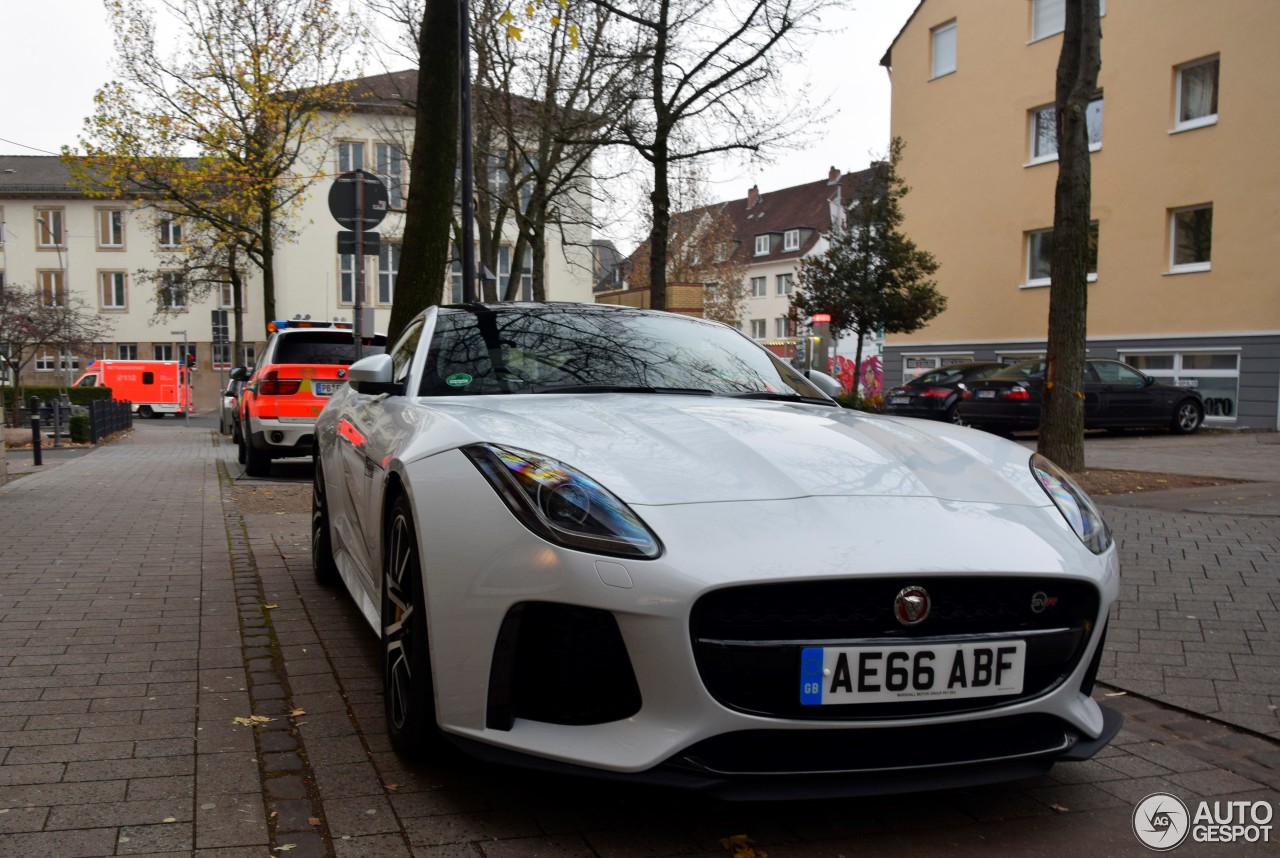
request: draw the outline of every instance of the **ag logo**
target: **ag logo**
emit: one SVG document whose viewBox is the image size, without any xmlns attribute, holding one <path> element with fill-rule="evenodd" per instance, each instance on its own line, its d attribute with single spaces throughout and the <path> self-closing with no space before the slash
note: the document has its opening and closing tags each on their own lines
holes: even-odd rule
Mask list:
<svg viewBox="0 0 1280 858">
<path fill-rule="evenodd" d="M 1190 826 L 1189 814 L 1185 805 L 1180 799 L 1167 793 L 1152 793 L 1137 804 L 1132 819 L 1132 826 L 1135 834 L 1144 845 L 1155 851 L 1168 851 L 1178 846 L 1186 839 Z"/>
</svg>

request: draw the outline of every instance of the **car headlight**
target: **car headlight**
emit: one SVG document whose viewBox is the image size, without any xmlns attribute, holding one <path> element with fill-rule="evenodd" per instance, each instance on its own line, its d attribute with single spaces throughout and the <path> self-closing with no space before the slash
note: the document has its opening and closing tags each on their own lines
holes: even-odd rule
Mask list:
<svg viewBox="0 0 1280 858">
<path fill-rule="evenodd" d="M 1087 547 L 1095 554 L 1102 554 L 1112 544 L 1112 534 L 1100 511 L 1087 494 L 1062 470 L 1046 458 L 1037 453 L 1031 457 L 1030 464 L 1032 473 L 1071 527 Z"/>
<path fill-rule="evenodd" d="M 630 508 L 590 477 L 554 459 L 527 451 L 493 444 L 476 444 L 462 448 L 522 523 L 539 536 L 562 545 L 591 552 L 624 557 L 654 559 L 661 555 L 662 547 L 656 536 Z"/>
</svg>

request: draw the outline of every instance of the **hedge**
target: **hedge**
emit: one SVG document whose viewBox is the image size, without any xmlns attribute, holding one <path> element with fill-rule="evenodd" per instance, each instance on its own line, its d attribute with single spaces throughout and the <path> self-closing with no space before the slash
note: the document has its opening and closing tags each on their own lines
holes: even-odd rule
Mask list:
<svg viewBox="0 0 1280 858">
<path fill-rule="evenodd" d="M 22 388 L 23 407 L 27 404 L 33 395 L 39 398 L 42 402 L 51 401 L 59 397 L 63 392 L 67 393 L 72 404 L 87 406 L 91 401 L 112 399 L 112 389 L 108 387 L 72 387 L 63 389 L 55 386 L 27 385 Z M 0 391 L 3 397 L 3 403 L 6 410 L 11 408 L 11 400 L 14 392 L 12 387 L 4 386 Z"/>
</svg>

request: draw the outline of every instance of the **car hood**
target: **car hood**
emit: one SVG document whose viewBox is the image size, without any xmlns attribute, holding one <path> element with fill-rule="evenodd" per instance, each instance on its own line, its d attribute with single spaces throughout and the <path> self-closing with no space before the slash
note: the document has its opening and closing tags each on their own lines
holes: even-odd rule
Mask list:
<svg viewBox="0 0 1280 858">
<path fill-rule="evenodd" d="M 550 456 L 589 475 L 629 504 L 649 505 L 781 499 L 815 496 L 871 496 L 928 497 L 975 502 L 1044 506 L 1051 503 L 1030 472 L 1026 448 L 985 433 L 933 422 L 868 415 L 844 409 L 768 401 L 680 395 L 601 394 L 588 396 L 538 395 L 421 400 L 420 428 L 428 422 L 440 431 L 418 432 L 418 442 L 402 453 L 406 461 L 478 441 L 500 444 Z"/>
</svg>

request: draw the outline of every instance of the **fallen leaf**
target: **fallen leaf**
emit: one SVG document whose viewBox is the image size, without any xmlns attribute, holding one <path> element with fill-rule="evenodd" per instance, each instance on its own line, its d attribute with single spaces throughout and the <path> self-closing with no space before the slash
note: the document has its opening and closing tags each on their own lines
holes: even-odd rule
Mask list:
<svg viewBox="0 0 1280 858">
<path fill-rule="evenodd" d="M 1128 692 L 1122 691 L 1118 691 L 1112 692 L 1105 693 L 1104 697 L 1113 697 L 1126 696 Z"/>
<path fill-rule="evenodd" d="M 267 723 L 276 720 L 269 717 L 257 715 L 252 715 L 245 717 L 239 717 L 232 719 L 232 723 L 239 726 L 252 726 L 258 724 Z"/>
<path fill-rule="evenodd" d="M 322 824 L 322 820 L 317 817 L 308 817 L 308 824 L 314 826 L 318 826 Z"/>
<path fill-rule="evenodd" d="M 278 608 L 280 606 L 277 604 L 264 604 L 263 607 L 266 610 L 270 610 Z"/>
<path fill-rule="evenodd" d="M 393 783 L 391 784 L 386 784 L 387 791 L 392 792 L 398 791 L 402 785 Z"/>
<path fill-rule="evenodd" d="M 175 817 L 167 817 L 163 819 L 163 822 L 168 823 L 173 823 L 177 821 Z"/>
<path fill-rule="evenodd" d="M 277 811 L 273 811 L 269 814 L 269 818 L 275 818 L 277 815 Z"/>
<path fill-rule="evenodd" d="M 1050 803 L 1050 808 L 1059 813 L 1065 813 L 1070 812 L 1068 808 L 1059 804 L 1055 803 Z"/>
<path fill-rule="evenodd" d="M 283 844 L 275 848 L 271 851 L 278 851 L 283 852 L 291 850 L 296 848 L 296 844 Z"/>
<path fill-rule="evenodd" d="M 298 717 L 306 714 L 305 710 L 300 708 L 295 708 L 290 711 L 290 717 Z"/>
</svg>

